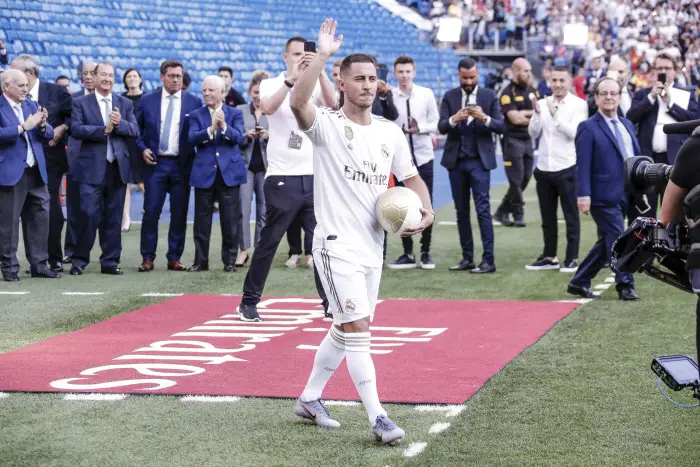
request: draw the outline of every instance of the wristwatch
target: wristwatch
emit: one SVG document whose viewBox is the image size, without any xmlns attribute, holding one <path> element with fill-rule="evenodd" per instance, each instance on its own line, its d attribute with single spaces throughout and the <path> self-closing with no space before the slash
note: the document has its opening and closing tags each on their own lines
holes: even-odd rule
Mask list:
<svg viewBox="0 0 700 467">
<path fill-rule="evenodd" d="M 291 89 L 292 87 L 293 89 L 294 84 L 290 82 L 286 79 L 285 78 L 284 83 L 287 87 Z"/>
</svg>

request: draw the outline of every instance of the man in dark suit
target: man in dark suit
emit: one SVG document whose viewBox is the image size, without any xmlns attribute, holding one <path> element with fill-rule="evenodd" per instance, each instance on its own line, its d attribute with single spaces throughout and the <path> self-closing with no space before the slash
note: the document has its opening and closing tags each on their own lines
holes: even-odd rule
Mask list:
<svg viewBox="0 0 700 467">
<path fill-rule="evenodd" d="M 625 158 L 640 155 L 640 148 L 635 135 L 634 127 L 630 121 L 617 115 L 621 87 L 615 79 L 603 78 L 597 84 L 594 90 L 599 112 L 579 125 L 575 139 L 577 162 L 578 208 L 584 214 L 591 214 L 597 226 L 598 234 L 598 241 L 583 260 L 568 287 L 568 293 L 587 298 L 595 298 L 590 289 L 591 281 L 610 259 L 612 246 L 614 242 L 624 230 L 625 196 L 623 178 L 623 162 Z M 616 290 L 621 300 L 639 300 L 638 296 L 634 289 L 634 280 L 632 274 L 616 273 Z"/>
<path fill-rule="evenodd" d="M 76 240 L 80 227 L 80 205 L 79 188 L 78 184 L 74 181 L 71 168 L 74 164 L 80 146 L 80 142 L 69 136 L 67 143 L 67 156 L 68 172 L 66 175 L 66 233 L 64 243 L 64 263 L 71 263 Z M 96 64 L 92 62 L 78 65 L 78 73 L 81 77 L 81 82 L 83 89 L 72 94 L 72 100 L 94 93 L 95 85 L 95 72 Z"/>
<path fill-rule="evenodd" d="M 160 76 L 163 86 L 161 90 L 143 96 L 136 116 L 140 131 L 137 145 L 146 164 L 144 171 L 145 194 L 144 201 L 144 213 L 141 231 L 141 253 L 143 261 L 138 270 L 145 273 L 154 269 L 158 237 L 158 224 L 165 200 L 166 195 L 170 194 L 170 225 L 168 236 L 167 269 L 177 271 L 186 271 L 180 260 L 184 251 L 190 190 L 189 175 L 195 155 L 194 148 L 188 143 L 189 113 L 203 106 L 200 98 L 182 90 L 183 74 L 183 66 L 178 60 L 167 60 L 162 63 Z"/>
<path fill-rule="evenodd" d="M 663 131 L 664 124 L 688 121 L 697 118 L 698 107 L 694 91 L 674 86 L 676 75 L 676 61 L 674 57 L 666 53 L 662 52 L 655 57 L 651 82 L 655 82 L 652 87 L 638 90 L 633 96 L 632 105 L 627 114 L 627 118 L 637 125 L 637 132 L 642 154 L 653 157 L 655 163 L 673 164 L 682 144 L 687 140 L 688 135 L 666 135 Z M 658 203 L 658 194 L 653 192 L 628 210 L 629 223 L 640 216 L 655 217 Z M 665 74 L 665 81 L 660 80 L 659 76 Z"/>
<path fill-rule="evenodd" d="M 447 92 L 442 100 L 438 129 L 440 133 L 447 135 L 441 164 L 448 169 L 453 199 L 455 204 L 462 255 L 462 259 L 458 265 L 448 268 L 454 271 L 469 270 L 473 273 L 491 273 L 496 271 L 494 256 L 494 234 L 489 200 L 490 182 L 490 171 L 496 168 L 494 133 L 502 134 L 505 128 L 501 108 L 496 95 L 492 90 L 478 86 L 479 73 L 476 62 L 469 57 L 459 61 L 458 70 L 460 86 Z M 470 217 L 470 194 L 473 194 L 483 248 L 483 254 L 481 263 L 477 268 L 473 260 L 473 241 Z"/>
<path fill-rule="evenodd" d="M 219 204 L 220 223 L 222 234 L 222 258 L 225 272 L 235 272 L 235 262 L 238 244 L 238 225 L 240 213 L 239 187 L 247 181 L 247 171 L 238 147 L 246 138 L 241 110 L 224 105 L 225 87 L 224 81 L 218 76 L 211 75 L 205 78 L 202 87 L 205 106 L 191 112 L 188 137 L 190 145 L 197 148 L 189 182 L 195 189 L 195 217 L 194 224 L 195 262 L 187 271 L 196 272 L 209 270 L 209 247 L 215 199 Z"/>
<path fill-rule="evenodd" d="M 63 263 L 62 234 L 64 218 L 60 197 L 60 187 L 64 174 L 68 172 L 67 156 L 66 154 L 67 130 L 72 108 L 71 96 L 65 87 L 39 79 L 40 74 L 38 61 L 30 55 L 22 54 L 13 60 L 11 67 L 24 73 L 28 81 L 29 92 L 27 97 L 48 111 L 48 123 L 53 128 L 54 136 L 50 141 L 44 143 L 43 150 L 46 161 L 46 166 L 48 178 L 48 189 L 50 198 L 48 243 L 49 265 L 54 272 L 63 272 Z M 23 230 L 27 227 L 23 222 Z"/>
<path fill-rule="evenodd" d="M 123 274 L 118 266 L 121 253 L 121 226 L 126 185 L 131 178 L 127 138 L 137 138 L 138 128 L 130 99 L 112 93 L 114 82 L 114 67 L 108 63 L 100 63 L 96 69 L 96 83 L 95 93 L 74 100 L 71 122 L 72 135 L 80 144 L 74 165 L 71 169 L 74 181 L 79 185 L 81 223 L 72 260 L 71 275 L 81 275 L 90 260 L 90 254 L 99 228 L 102 254 L 100 258 L 101 272 L 105 274 Z"/>
<path fill-rule="evenodd" d="M 49 195 L 46 184 L 48 179 L 41 141 L 51 141 L 54 131 L 47 122 L 48 114 L 45 109 L 39 110 L 36 103 L 26 100 L 28 92 L 28 80 L 22 72 L 11 68 L 3 73 L 0 82 L 3 95 L 0 99 L 0 270 L 5 281 L 13 282 L 18 280 L 19 263 L 16 256 L 19 240 L 19 219 L 22 218 L 24 243 L 32 277 L 60 278 L 60 274 L 50 270 L 48 264 Z"/>
</svg>

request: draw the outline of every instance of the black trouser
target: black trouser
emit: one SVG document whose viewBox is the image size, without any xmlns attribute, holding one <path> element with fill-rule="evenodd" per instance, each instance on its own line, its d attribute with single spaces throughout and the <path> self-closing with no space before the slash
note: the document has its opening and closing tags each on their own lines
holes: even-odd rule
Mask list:
<svg viewBox="0 0 700 467">
<path fill-rule="evenodd" d="M 251 264 L 244 283 L 242 303 L 255 306 L 259 303 L 277 249 L 283 237 L 296 217 L 300 215 L 305 235 L 312 239 L 316 223 L 314 212 L 313 189 L 313 174 L 303 176 L 268 176 L 265 181 L 264 188 L 266 207 L 266 222 L 261 232 L 259 241 L 254 250 Z M 328 301 L 319 278 L 316 265 L 314 265 L 314 274 L 317 291 L 326 310 Z"/>
<path fill-rule="evenodd" d="M 62 232 L 65 221 L 61 205 L 60 194 L 61 184 L 65 170 L 60 167 L 56 167 L 47 164 L 48 190 L 50 198 L 49 205 L 49 218 L 48 247 L 49 263 L 54 264 L 63 260 L 62 237 Z"/>
<path fill-rule="evenodd" d="M 312 253 L 313 238 L 307 235 L 304 236 L 304 248 L 302 251 L 302 220 L 301 216 L 297 216 L 293 221 L 286 233 L 289 247 L 289 251 L 288 256 L 305 254 L 310 256 Z"/>
<path fill-rule="evenodd" d="M 561 204 L 565 219 L 567 244 L 565 262 L 567 263 L 578 258 L 580 231 L 579 211 L 577 206 L 576 183 L 576 166 L 571 167 L 557 172 L 549 172 L 535 169 L 534 174 L 541 216 L 544 241 L 543 257 L 553 257 L 557 256 L 558 232 L 558 225 L 557 216 L 558 200 L 561 199 Z"/>
<path fill-rule="evenodd" d="M 657 213 L 657 209 L 660 205 L 659 200 L 663 201 L 663 192 L 658 192 L 655 188 L 652 193 L 646 194 L 637 194 L 629 196 L 627 210 L 628 224 L 631 224 L 636 218 L 641 216 L 644 217 L 656 218 Z M 653 153 L 652 156 L 654 163 L 660 163 L 669 164 L 667 153 Z"/>
<path fill-rule="evenodd" d="M 223 179 L 219 170 L 217 170 L 215 181 L 211 188 L 195 188 L 195 215 L 193 228 L 195 248 L 195 264 L 202 265 L 209 265 L 209 254 L 210 238 L 215 200 L 219 203 L 220 226 L 222 235 L 222 261 L 225 266 L 234 265 L 237 251 L 239 230 L 238 225 L 240 214 L 240 199 L 239 186 L 228 187 Z"/>
<path fill-rule="evenodd" d="M 79 183 L 75 181 L 70 173 L 66 173 L 66 217 L 65 252 L 65 256 L 72 257 L 75 247 L 75 243 L 79 237 L 80 225 L 80 192 Z"/>
<path fill-rule="evenodd" d="M 499 212 L 512 213 L 516 217 L 522 217 L 524 213 L 524 207 L 523 192 L 526 188 L 532 175 L 532 171 L 534 163 L 532 139 L 520 139 L 507 136 L 503 138 L 503 154 L 505 171 L 509 182 L 509 188 L 498 209 Z"/>
<path fill-rule="evenodd" d="M 14 186 L 0 186 L 0 268 L 2 275 L 17 274 L 20 268 L 16 254 L 18 249 L 19 239 L 19 219 L 22 219 L 23 236 L 26 256 L 32 270 L 40 273 L 48 268 L 47 264 L 48 256 L 47 249 L 49 210 L 49 197 L 47 188 L 42 179 L 37 163 L 33 167 L 25 169 L 19 181 Z"/>
<path fill-rule="evenodd" d="M 696 354 L 697 362 L 700 363 L 700 294 L 696 306 Z"/>
<path fill-rule="evenodd" d="M 429 161 L 429 162 L 418 167 L 419 174 L 425 183 L 428 189 L 432 204 L 433 190 L 434 167 L 433 169 L 434 160 Z M 432 233 L 432 224 L 422 232 L 420 241 L 421 245 L 421 253 L 429 252 L 431 243 Z M 405 254 L 413 254 L 413 241 L 412 237 L 402 237 L 402 242 Z"/>
</svg>

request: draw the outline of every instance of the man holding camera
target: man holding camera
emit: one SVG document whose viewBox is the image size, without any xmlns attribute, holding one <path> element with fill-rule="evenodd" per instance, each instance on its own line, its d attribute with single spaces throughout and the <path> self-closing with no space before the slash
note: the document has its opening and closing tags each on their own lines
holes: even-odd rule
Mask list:
<svg viewBox="0 0 700 467">
<path fill-rule="evenodd" d="M 687 135 L 666 135 L 663 131 L 663 125 L 668 124 L 687 121 L 695 118 L 698 108 L 694 93 L 674 85 L 676 77 L 676 60 L 672 55 L 662 52 L 656 55 L 654 62 L 652 80 L 657 79 L 652 87 L 639 90 L 634 94 L 631 108 L 627 113 L 627 118 L 637 125 L 639 142 L 641 147 L 642 154 L 651 156 L 655 163 L 674 164 L 677 155 L 681 146 L 687 139 Z M 629 211 L 630 222 L 639 216 L 656 217 L 658 194 L 647 195 L 647 203 L 639 203 Z"/>
<path fill-rule="evenodd" d="M 626 201 L 623 182 L 624 160 L 629 157 L 639 155 L 640 150 L 632 123 L 627 119 L 619 117 L 617 113 L 620 101 L 621 88 L 618 81 L 607 77 L 598 81 L 594 89 L 598 111 L 594 116 L 584 121 L 579 125 L 575 139 L 577 162 L 578 209 L 586 216 L 590 213 L 596 223 L 599 239 L 583 260 L 568 287 L 568 293 L 586 298 L 596 298 L 590 289 L 591 281 L 610 259 L 614 241 L 624 232 L 624 216 Z M 632 274 L 617 272 L 615 280 L 619 298 L 626 301 L 640 300 L 634 288 L 634 280 Z"/>
</svg>

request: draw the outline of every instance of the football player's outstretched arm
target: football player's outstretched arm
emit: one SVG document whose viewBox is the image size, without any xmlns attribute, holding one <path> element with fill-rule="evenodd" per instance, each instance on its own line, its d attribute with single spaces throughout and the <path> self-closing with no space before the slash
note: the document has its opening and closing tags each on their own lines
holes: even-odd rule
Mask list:
<svg viewBox="0 0 700 467">
<path fill-rule="evenodd" d="M 415 192 L 419 197 L 423 206 L 420 210 L 422 217 L 421 222 L 413 229 L 408 229 L 401 234 L 401 236 L 406 237 L 414 235 L 421 232 L 432 224 L 435 219 L 435 215 L 432 206 L 428 189 L 425 183 L 419 175 L 414 176 L 403 180 L 404 186 Z"/>
<path fill-rule="evenodd" d="M 337 23 L 330 18 L 324 22 L 320 28 L 316 54 L 307 53 L 302 59 L 301 66 L 306 68 L 294 85 L 294 91 L 290 99 L 290 105 L 299 126 L 302 131 L 308 130 L 313 124 L 315 116 L 314 108 L 310 101 L 314 89 L 325 64 L 330 57 L 337 52 L 342 42 L 342 34 L 335 39 Z"/>
</svg>

